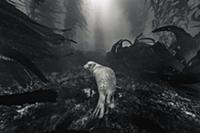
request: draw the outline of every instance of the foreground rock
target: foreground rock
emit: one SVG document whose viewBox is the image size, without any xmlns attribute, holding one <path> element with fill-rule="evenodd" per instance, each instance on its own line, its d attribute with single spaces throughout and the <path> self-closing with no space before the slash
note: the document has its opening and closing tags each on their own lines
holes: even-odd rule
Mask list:
<svg viewBox="0 0 200 133">
<path fill-rule="evenodd" d="M 200 133 L 200 113 L 199 109 L 200 103 L 196 100 L 191 98 L 183 93 L 176 92 L 175 89 L 164 83 L 141 82 L 137 82 L 126 76 L 118 73 L 117 76 L 119 89 L 118 87 L 115 98 L 117 104 L 115 109 L 111 111 L 101 120 L 91 117 L 92 112 L 96 104 L 98 96 L 96 93 L 96 86 L 93 78 L 85 73 L 71 73 L 62 75 L 55 74 L 50 77 L 54 85 L 45 86 L 47 88 L 58 90 L 59 97 L 56 103 L 43 103 L 29 104 L 21 106 L 0 106 L 0 132 L 9 133 L 56 133 L 77 132 L 100 133 L 104 132 L 113 133 L 122 133 L 126 132 L 137 133 L 143 132 L 152 133 Z"/>
</svg>

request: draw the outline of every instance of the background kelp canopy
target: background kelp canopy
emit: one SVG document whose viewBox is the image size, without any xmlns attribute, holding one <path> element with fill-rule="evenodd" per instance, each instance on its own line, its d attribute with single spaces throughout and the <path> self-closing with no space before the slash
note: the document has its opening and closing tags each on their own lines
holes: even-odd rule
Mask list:
<svg viewBox="0 0 200 133">
<path fill-rule="evenodd" d="M 168 25 L 174 25 L 182 28 L 186 30 L 187 31 L 194 31 L 198 32 L 200 27 L 200 2 L 197 0 L 146 0 L 146 2 L 149 2 L 150 6 L 154 13 L 154 18 L 152 22 L 152 25 L 153 29 L 163 26 Z M 164 43 L 169 45 L 174 38 L 171 40 L 168 39 L 170 38 L 166 38 L 165 34 L 169 35 L 173 37 L 172 34 L 164 33 L 162 34 L 160 34 L 160 40 L 164 41 Z"/>
</svg>

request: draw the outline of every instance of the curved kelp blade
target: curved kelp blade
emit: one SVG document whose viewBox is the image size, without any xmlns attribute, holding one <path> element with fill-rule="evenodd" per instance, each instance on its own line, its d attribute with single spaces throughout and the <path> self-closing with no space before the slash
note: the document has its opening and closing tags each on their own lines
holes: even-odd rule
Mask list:
<svg viewBox="0 0 200 133">
<path fill-rule="evenodd" d="M 152 31 L 153 33 L 167 31 L 174 33 L 176 37 L 181 37 L 182 38 L 190 36 L 191 38 L 191 35 L 189 34 L 183 29 L 179 27 L 171 25 L 167 25 L 169 26 L 164 26 L 156 29 Z"/>
<path fill-rule="evenodd" d="M 22 65 L 27 69 L 31 71 L 33 73 L 41 80 L 46 83 L 48 82 L 48 81 L 44 75 L 36 65 L 22 53 L 18 51 L 11 48 L 5 48 L 5 47 L 1 50 L 1 54 L 14 60 Z"/>
<path fill-rule="evenodd" d="M 58 95 L 55 91 L 51 90 L 36 90 L 38 91 L 29 92 L 18 94 L 6 95 L 0 96 L 0 105 L 9 105 L 7 106 L 13 105 L 17 105 L 30 104 L 39 103 L 52 102 L 56 102 L 56 100 L 58 96 Z"/>
<path fill-rule="evenodd" d="M 188 63 L 197 53 L 200 48 L 199 47 L 199 46 L 190 34 L 186 32 L 183 28 L 178 27 L 176 26 L 171 25 L 167 26 L 161 27 L 152 31 L 153 33 L 157 32 L 168 31 L 174 33 L 176 38 L 176 43 L 171 44 L 175 46 L 172 46 L 177 49 L 171 49 L 174 50 L 178 53 L 176 53 L 176 57 L 182 61 L 183 62 L 184 62 Z M 180 47 L 178 51 L 177 48 L 179 47 Z"/>
</svg>

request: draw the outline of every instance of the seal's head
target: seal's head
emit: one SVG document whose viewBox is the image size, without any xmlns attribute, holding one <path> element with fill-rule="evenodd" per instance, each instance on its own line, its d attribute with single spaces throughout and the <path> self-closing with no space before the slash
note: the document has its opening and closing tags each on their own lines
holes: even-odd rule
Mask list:
<svg viewBox="0 0 200 133">
<path fill-rule="evenodd" d="M 91 72 L 93 72 L 96 67 L 101 65 L 99 65 L 99 64 L 93 61 L 88 61 L 84 66 L 84 68 L 90 71 Z"/>
</svg>

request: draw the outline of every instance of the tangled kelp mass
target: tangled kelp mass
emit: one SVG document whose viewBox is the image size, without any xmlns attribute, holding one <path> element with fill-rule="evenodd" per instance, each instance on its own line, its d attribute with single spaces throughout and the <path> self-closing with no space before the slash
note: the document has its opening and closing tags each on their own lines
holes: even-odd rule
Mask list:
<svg viewBox="0 0 200 133">
<path fill-rule="evenodd" d="M 194 68 L 198 68 L 198 62 L 199 47 L 199 43 L 197 37 L 193 37 L 183 29 L 175 26 L 170 25 L 168 26 L 161 27 L 152 31 L 154 33 L 166 31 L 174 33 L 177 40 L 171 44 L 169 48 L 167 45 L 159 41 L 155 41 L 153 38 L 141 38 L 142 34 L 137 37 L 134 43 L 128 40 L 130 47 L 124 47 L 123 44 L 126 40 L 121 40 L 114 44 L 111 50 L 108 54 L 108 58 L 111 58 L 110 62 L 113 62 L 115 66 L 122 66 L 126 68 L 124 69 L 129 71 L 128 73 L 132 71 L 132 75 L 147 75 L 148 72 L 151 76 L 158 73 L 157 77 L 164 78 L 169 81 L 174 82 L 178 84 L 182 80 L 183 84 L 187 83 L 199 83 L 198 70 Z M 149 44 L 143 40 L 149 40 L 153 43 Z M 117 60 L 114 63 L 113 60 Z M 169 35 L 167 38 L 170 39 Z"/>
</svg>

